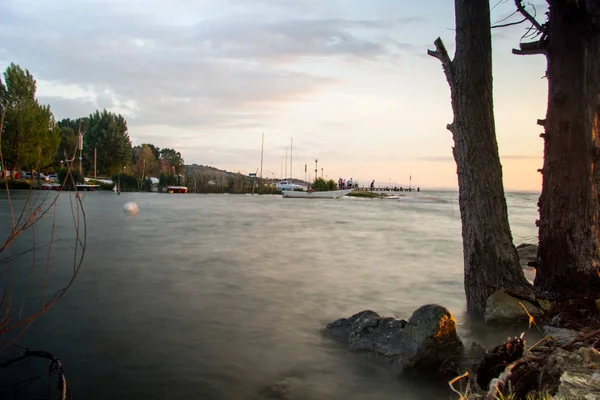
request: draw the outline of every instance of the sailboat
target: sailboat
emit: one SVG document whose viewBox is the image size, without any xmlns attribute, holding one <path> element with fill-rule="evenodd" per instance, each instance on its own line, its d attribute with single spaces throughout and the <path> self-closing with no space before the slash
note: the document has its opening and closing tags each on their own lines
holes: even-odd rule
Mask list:
<svg viewBox="0 0 600 400">
<path fill-rule="evenodd" d="M 290 150 L 290 179 L 286 179 L 279 181 L 276 185 L 277 189 L 281 190 L 283 194 L 289 191 L 300 190 L 305 191 L 308 189 L 304 186 L 293 183 L 293 176 L 292 172 L 293 158 L 292 154 L 293 148 L 293 139 L 291 139 Z M 286 155 L 286 172 L 287 170 L 287 153 Z"/>
</svg>

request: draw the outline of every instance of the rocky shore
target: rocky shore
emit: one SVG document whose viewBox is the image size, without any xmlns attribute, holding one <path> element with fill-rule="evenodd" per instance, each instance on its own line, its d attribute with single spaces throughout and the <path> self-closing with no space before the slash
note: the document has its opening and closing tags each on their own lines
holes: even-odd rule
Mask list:
<svg viewBox="0 0 600 400">
<path fill-rule="evenodd" d="M 600 299 L 586 299 L 557 304 L 537 300 L 537 305 L 512 297 L 504 292 L 496 292 L 487 300 L 484 318 L 488 324 L 513 324 L 520 321 L 529 321 L 530 330 L 536 330 L 543 338 L 529 343 L 527 331 L 488 350 L 476 342 L 465 345 L 456 333 L 456 322 L 449 310 L 438 304 L 425 305 L 415 310 L 408 320 L 381 316 L 373 310 L 365 310 L 348 317 L 335 320 L 326 326 L 324 332 L 327 336 L 346 345 L 350 352 L 369 352 L 397 374 L 413 373 L 434 374 L 448 379 L 450 389 L 456 393 L 455 398 L 463 400 L 472 399 L 496 400 L 500 399 L 523 400 L 600 400 Z M 301 381 L 289 378 L 266 387 L 262 392 L 266 399 L 319 399 L 318 390 L 307 391 Z M 532 278 L 535 273 L 532 267 L 537 249 L 536 245 L 522 245 L 517 248 L 522 266 Z"/>
</svg>

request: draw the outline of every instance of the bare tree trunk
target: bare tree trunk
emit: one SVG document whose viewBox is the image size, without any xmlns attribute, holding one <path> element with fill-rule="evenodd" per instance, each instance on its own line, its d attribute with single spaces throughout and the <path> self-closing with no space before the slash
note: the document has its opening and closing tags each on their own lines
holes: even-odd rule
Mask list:
<svg viewBox="0 0 600 400">
<path fill-rule="evenodd" d="M 600 236 L 600 152 L 598 96 L 600 92 L 600 32 L 596 21 L 600 15 L 600 1 L 571 2 L 563 0 L 550 1 L 549 22 L 547 28 L 549 45 L 547 49 L 549 91 L 547 116 L 545 123 L 545 137 L 542 193 L 539 202 L 540 213 L 538 266 L 535 281 L 536 291 L 546 297 L 559 300 L 588 294 L 600 291 L 600 258 L 599 254 Z"/>
<path fill-rule="evenodd" d="M 463 242 L 465 291 L 468 311 L 476 315 L 483 315 L 487 298 L 496 291 L 501 290 L 519 298 L 534 300 L 533 289 L 524 277 L 512 239 L 503 187 L 501 166 L 495 132 L 493 107 L 491 37 L 489 0 L 455 0 L 456 30 L 456 52 L 454 60 L 450 59 L 440 38 L 435 41 L 436 50 L 427 53 L 441 60 L 451 91 L 454 122 L 446 127 L 452 132 L 455 145 L 453 152 L 457 166 Z"/>
</svg>

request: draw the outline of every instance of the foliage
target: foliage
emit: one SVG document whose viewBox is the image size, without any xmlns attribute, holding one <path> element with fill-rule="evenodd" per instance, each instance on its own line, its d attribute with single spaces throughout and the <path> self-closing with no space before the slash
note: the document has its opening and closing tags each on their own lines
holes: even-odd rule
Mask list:
<svg viewBox="0 0 600 400">
<path fill-rule="evenodd" d="M 152 182 L 150 178 L 148 177 L 142 181 L 140 190 L 143 191 L 150 192 L 152 189 Z"/>
<path fill-rule="evenodd" d="M 33 185 L 31 181 L 29 180 L 19 180 L 9 179 L 5 182 L 4 181 L 0 182 L 0 189 L 4 190 L 8 185 L 8 189 L 31 189 Z"/>
<path fill-rule="evenodd" d="M 87 156 L 88 160 L 93 160 L 95 147 L 97 150 L 97 167 L 100 173 L 104 173 L 113 174 L 117 173 L 130 163 L 132 151 L 131 144 L 127 128 L 127 124 L 123 116 L 119 115 L 104 110 L 101 112 L 97 111 L 89 116 L 84 133 L 84 151 Z"/>
<path fill-rule="evenodd" d="M 36 169 L 42 168 L 52 163 L 59 144 L 59 128 L 54 119 L 49 106 L 40 105 L 35 97 L 36 91 L 36 81 L 28 70 L 24 70 L 19 66 L 11 63 L 4 73 L 6 85 L 2 84 L 0 90 L 0 102 L 6 106 L 6 112 L 2 135 L 3 158 L 6 164 L 15 171 L 19 168 Z"/>
<path fill-rule="evenodd" d="M 77 147 L 78 141 L 77 136 L 75 132 L 72 128 L 68 127 L 60 127 L 60 141 L 59 145 L 58 150 L 55 157 L 55 163 L 60 165 L 60 161 L 72 159 L 75 157 L 75 151 Z"/>
<path fill-rule="evenodd" d="M 362 198 L 375 198 L 384 197 L 384 195 L 383 194 L 379 194 L 368 191 L 361 190 L 359 191 L 355 191 L 348 194 L 348 196 Z"/>
<path fill-rule="evenodd" d="M 314 191 L 327 191 L 336 190 L 337 188 L 337 183 L 332 180 L 326 181 L 322 178 L 316 178 L 311 187 Z"/>
<path fill-rule="evenodd" d="M 182 173 L 184 168 L 185 164 L 180 152 L 174 150 L 169 148 L 160 149 L 160 157 L 163 162 L 162 169 L 171 172 L 173 172 L 178 175 Z"/>
<path fill-rule="evenodd" d="M 177 183 L 177 179 L 174 175 L 165 173 L 166 172 L 161 172 L 159 178 L 159 186 L 163 187 L 167 186 L 176 185 Z"/>
<path fill-rule="evenodd" d="M 143 176 L 150 176 L 154 173 L 157 168 L 156 158 L 153 151 L 154 146 L 147 144 L 143 144 L 140 146 L 135 146 L 132 151 L 132 162 L 136 175 L 140 177 L 141 180 Z"/>
<path fill-rule="evenodd" d="M 57 178 L 60 184 L 65 183 L 64 187 L 65 189 L 70 190 L 74 190 L 73 181 L 77 184 L 84 183 L 84 177 L 80 174 L 78 169 L 73 167 L 70 172 L 67 180 L 68 168 L 63 168 L 59 169 L 57 173 Z"/>
<path fill-rule="evenodd" d="M 76 150 L 78 147 L 78 140 L 77 136 L 80 129 L 84 129 L 87 123 L 87 118 L 71 119 L 67 118 L 58 121 L 58 125 L 60 128 L 60 144 L 55 159 L 56 164 L 60 164 L 60 161 L 76 158 Z M 86 158 L 83 162 L 86 169 L 90 169 L 94 167 Z"/>
<path fill-rule="evenodd" d="M 151 150 L 154 156 L 155 160 L 159 160 L 160 158 L 160 149 L 156 146 L 152 144 L 146 143 L 145 143 L 140 146 L 148 146 Z"/>
<path fill-rule="evenodd" d="M 117 183 L 121 191 L 139 191 L 138 181 L 137 177 L 133 175 L 121 173 L 112 177 L 113 182 Z"/>
</svg>

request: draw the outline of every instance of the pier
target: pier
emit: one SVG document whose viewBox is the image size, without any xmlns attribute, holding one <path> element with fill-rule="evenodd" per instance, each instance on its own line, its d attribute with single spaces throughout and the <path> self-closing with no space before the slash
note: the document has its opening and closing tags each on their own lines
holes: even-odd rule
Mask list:
<svg viewBox="0 0 600 400">
<path fill-rule="evenodd" d="M 420 192 L 420 188 L 419 187 L 415 188 L 407 187 L 409 188 L 399 187 L 384 186 L 382 187 L 375 187 L 371 190 L 372 189 L 368 186 L 363 186 L 359 187 L 360 190 L 378 192 L 411 192 L 413 191 Z"/>
</svg>

